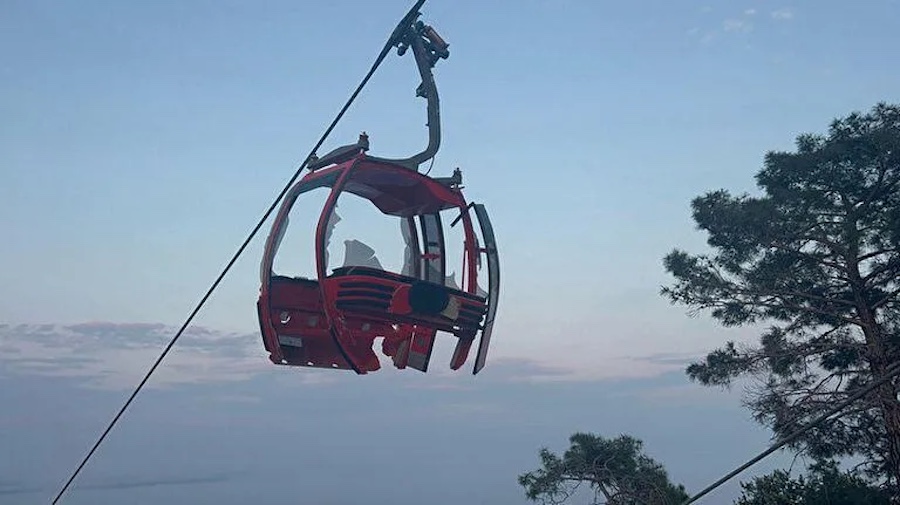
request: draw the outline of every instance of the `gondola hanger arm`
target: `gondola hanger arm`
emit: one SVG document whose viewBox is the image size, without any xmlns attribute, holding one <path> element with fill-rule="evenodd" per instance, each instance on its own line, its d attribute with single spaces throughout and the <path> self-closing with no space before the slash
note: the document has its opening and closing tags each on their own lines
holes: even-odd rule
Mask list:
<svg viewBox="0 0 900 505">
<path fill-rule="evenodd" d="M 441 141 L 441 128 L 439 96 L 432 69 L 439 60 L 449 58 L 449 45 L 437 32 L 434 28 L 417 19 L 420 14 L 416 9 L 414 16 L 407 16 L 397 27 L 390 38 L 392 46 L 397 48 L 398 55 L 402 56 L 411 48 L 422 81 L 416 90 L 416 96 L 425 98 L 427 102 L 427 123 L 429 135 L 428 144 L 424 150 L 408 158 L 385 158 L 369 156 L 369 159 L 396 164 L 417 172 L 420 165 L 434 157 L 439 149 Z M 356 143 L 338 147 L 320 158 L 314 157 L 307 166 L 312 171 L 346 161 L 356 155 L 369 149 L 368 135 L 364 131 Z"/>
</svg>

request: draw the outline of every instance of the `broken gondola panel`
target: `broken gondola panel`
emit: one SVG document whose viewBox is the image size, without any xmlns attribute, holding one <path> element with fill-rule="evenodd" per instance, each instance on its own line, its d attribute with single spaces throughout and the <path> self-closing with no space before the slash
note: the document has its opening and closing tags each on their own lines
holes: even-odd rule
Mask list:
<svg viewBox="0 0 900 505">
<path fill-rule="evenodd" d="M 431 177 L 418 171 L 421 164 L 433 158 L 441 143 L 439 99 L 431 70 L 438 60 L 449 57 L 448 45 L 433 28 L 417 20 L 418 13 L 402 22 L 391 38 L 401 56 L 411 47 L 422 81 L 415 93 L 427 100 L 429 139 L 426 149 L 410 158 L 390 159 L 370 156 L 369 136 L 363 132 L 356 143 L 336 148 L 322 157 L 311 156 L 307 166 L 310 170 L 287 194 L 271 228 L 261 263 L 261 281 L 258 315 L 264 345 L 273 364 L 353 370 L 361 375 L 381 368 L 373 347 L 376 338 L 383 338 L 382 354 L 392 358 L 395 367 L 427 371 L 438 331 L 458 337 L 450 365 L 455 371 L 466 362 L 472 343 L 481 335 L 473 374 L 484 368 L 499 296 L 499 260 L 492 227 L 485 206 L 467 202 L 462 192 L 462 172 L 457 168 L 450 177 Z M 349 193 L 367 200 L 383 214 L 401 219 L 407 261 L 401 273 L 382 268 L 372 252 L 367 253 L 368 263 L 358 261 L 327 271 L 327 239 L 334 225 L 333 215 L 339 195 Z M 331 191 L 321 211 L 315 233 L 316 280 L 276 276 L 272 266 L 288 223 L 288 214 L 298 198 L 307 192 L 324 186 Z M 463 288 L 452 286 L 446 277 L 446 240 L 442 217 L 457 214 L 451 226 L 462 223 L 465 270 Z M 478 287 L 483 254 L 487 257 L 488 292 Z M 354 246 L 363 251 L 367 246 L 359 242 Z"/>
</svg>

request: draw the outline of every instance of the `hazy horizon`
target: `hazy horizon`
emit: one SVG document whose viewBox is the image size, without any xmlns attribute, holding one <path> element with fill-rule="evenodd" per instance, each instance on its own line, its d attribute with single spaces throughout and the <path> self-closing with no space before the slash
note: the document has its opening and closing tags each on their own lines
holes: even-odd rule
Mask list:
<svg viewBox="0 0 900 505">
<path fill-rule="evenodd" d="M 386 368 L 370 375 L 271 366 L 255 346 L 258 335 L 227 334 L 201 327 L 189 330 L 92 458 L 60 503 L 82 504 L 121 501 L 138 504 L 210 501 L 233 505 L 252 499 L 282 504 L 298 491 L 298 501 L 353 503 L 390 496 L 393 503 L 460 503 L 525 503 L 516 475 L 538 468 L 537 450 L 545 446 L 562 452 L 571 432 L 588 431 L 611 437 L 624 432 L 644 440 L 646 452 L 666 465 L 672 479 L 698 491 L 766 446 L 769 434 L 749 420 L 735 393 L 713 392 L 689 383 L 679 371 L 642 379 L 583 380 L 534 361 L 496 359 L 476 378 L 468 370 L 452 373 L 436 359 L 430 374 Z M 14 457 L 0 459 L 0 496 L 10 505 L 52 499 L 151 364 L 174 329 L 160 325 L 87 323 L 79 325 L 8 325 L 0 328 L 0 401 L 9 406 L 0 417 L 0 445 Z M 777 454 L 713 494 L 711 500 L 737 496 L 738 481 L 789 461 Z M 672 362 L 671 356 L 659 356 L 658 361 Z"/>
</svg>

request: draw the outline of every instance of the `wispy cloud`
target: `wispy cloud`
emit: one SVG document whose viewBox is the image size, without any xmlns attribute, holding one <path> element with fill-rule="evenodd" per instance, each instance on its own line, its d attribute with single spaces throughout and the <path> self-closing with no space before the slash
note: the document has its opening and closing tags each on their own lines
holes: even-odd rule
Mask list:
<svg viewBox="0 0 900 505">
<path fill-rule="evenodd" d="M 0 496 L 5 496 L 27 494 L 35 494 L 44 491 L 44 488 L 12 482 L 0 482 Z"/>
<path fill-rule="evenodd" d="M 704 356 L 704 354 L 692 353 L 672 353 L 656 353 L 643 356 L 636 356 L 631 359 L 661 366 L 677 368 L 682 369 L 694 361 Z"/>
<path fill-rule="evenodd" d="M 220 473 L 203 476 L 170 476 L 154 478 L 140 477 L 114 477 L 96 481 L 89 480 L 77 486 L 85 490 L 115 490 L 154 487 L 173 486 L 188 486 L 200 484 L 219 483 L 227 482 L 239 476 L 233 473 Z M 55 490 L 52 486 L 56 484 L 30 485 L 23 482 L 0 482 L 0 496 L 48 493 Z"/>
<path fill-rule="evenodd" d="M 781 8 L 770 13 L 771 18 L 776 20 L 781 21 L 791 20 L 794 16 L 793 11 L 789 8 Z"/>
<path fill-rule="evenodd" d="M 708 44 L 725 34 L 747 34 L 754 30 L 754 25 L 751 19 L 756 15 L 757 11 L 753 8 L 749 8 L 737 15 L 729 17 L 720 22 L 715 28 L 707 29 L 703 29 L 695 27 L 688 31 L 688 36 L 697 37 L 702 44 Z"/>
<path fill-rule="evenodd" d="M 52 324 L 7 326 L 0 328 L 0 361 L 6 364 L 11 371 L 49 376 L 73 377 L 88 386 L 106 389 L 119 389 L 131 387 L 141 378 L 177 330 L 161 324 L 91 322 L 73 325 L 58 325 Z M 175 384 L 242 380 L 266 370 L 267 361 L 254 335 L 219 332 L 200 327 L 189 328 L 154 376 L 148 387 L 170 386 Z"/>
<path fill-rule="evenodd" d="M 759 22 L 764 24 L 766 20 L 757 18 L 758 10 L 754 8 L 748 8 L 743 10 L 740 14 L 733 14 L 722 21 L 714 28 L 705 30 L 697 27 L 691 29 L 687 32 L 689 36 L 696 37 L 703 44 L 708 44 L 717 39 L 728 34 L 748 34 L 754 31 L 756 27 L 755 19 Z M 789 8 L 780 8 L 769 13 L 770 18 L 775 21 L 786 21 L 791 20 L 794 16 L 793 11 Z"/>
<path fill-rule="evenodd" d="M 220 483 L 230 481 L 236 476 L 227 473 L 204 476 L 188 477 L 181 476 L 175 477 L 148 478 L 144 477 L 138 478 L 113 478 L 98 482 L 89 482 L 79 486 L 83 489 L 110 490 L 150 487 L 181 485 L 189 485 L 211 483 Z"/>
<path fill-rule="evenodd" d="M 722 24 L 722 29 L 726 32 L 738 32 L 747 33 L 753 30 L 753 24 L 747 20 L 741 19 L 726 19 Z"/>
<path fill-rule="evenodd" d="M 0 362 L 8 372 L 75 379 L 80 385 L 109 390 L 124 390 L 134 387 L 154 362 L 177 330 L 164 324 L 90 322 L 71 325 L 44 324 L 0 326 Z M 639 356 L 609 353 L 598 356 L 586 352 L 576 344 L 560 343 L 554 356 L 521 357 L 495 354 L 475 381 L 470 375 L 474 355 L 462 370 L 453 371 L 436 361 L 424 378 L 412 378 L 420 373 L 416 371 L 396 371 L 389 362 L 383 361 L 383 371 L 375 374 L 379 377 L 405 376 L 400 387 L 416 389 L 466 390 L 488 383 L 526 383 L 587 382 L 652 377 L 683 368 L 685 357 L 654 354 Z M 156 388 L 179 385 L 244 381 L 261 374 L 272 374 L 272 380 L 309 384 L 328 384 L 356 378 L 351 372 L 335 372 L 312 369 L 276 367 L 269 362 L 258 334 L 230 333 L 202 327 L 191 327 L 185 332 L 146 386 Z M 233 401 L 248 401 L 244 398 Z"/>
</svg>

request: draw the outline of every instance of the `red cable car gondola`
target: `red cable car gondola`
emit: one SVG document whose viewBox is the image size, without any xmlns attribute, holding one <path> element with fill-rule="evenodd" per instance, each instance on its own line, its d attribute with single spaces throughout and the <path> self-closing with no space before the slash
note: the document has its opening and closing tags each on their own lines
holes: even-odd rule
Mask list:
<svg viewBox="0 0 900 505">
<path fill-rule="evenodd" d="M 461 190 L 461 171 L 455 170 L 452 177 L 434 178 L 419 172 L 419 165 L 434 156 L 440 144 L 439 100 L 431 69 L 439 58 L 448 58 L 447 45 L 432 28 L 416 20 L 396 40 L 399 55 L 412 48 L 422 81 L 416 95 L 427 98 L 429 143 L 425 151 L 404 160 L 383 159 L 367 155 L 368 139 L 364 133 L 356 144 L 339 148 L 309 164 L 310 171 L 286 195 L 269 233 L 261 265 L 261 283 L 258 312 L 263 344 L 274 364 L 350 370 L 363 374 L 380 369 L 380 362 L 373 349 L 375 338 L 383 337 L 382 352 L 393 359 L 394 366 L 427 371 L 437 331 L 447 332 L 459 338 L 449 366 L 456 371 L 464 364 L 475 339 L 481 335 L 473 374 L 477 374 L 485 365 L 499 295 L 499 260 L 492 227 L 484 205 L 467 202 Z M 401 219 L 409 260 L 402 272 L 389 271 L 378 264 L 350 264 L 327 271 L 327 245 L 336 203 L 342 193 L 350 193 L 369 201 L 383 214 Z M 316 279 L 275 275 L 273 262 L 287 226 L 287 216 L 300 195 L 323 186 L 331 190 L 319 217 L 315 237 Z M 445 276 L 446 264 L 443 217 L 453 217 L 451 226 L 462 223 L 464 258 L 463 287 L 452 286 Z M 488 285 L 486 292 L 478 288 L 483 254 L 486 258 Z M 481 233 L 481 245 L 476 232 L 475 220 Z"/>
</svg>

